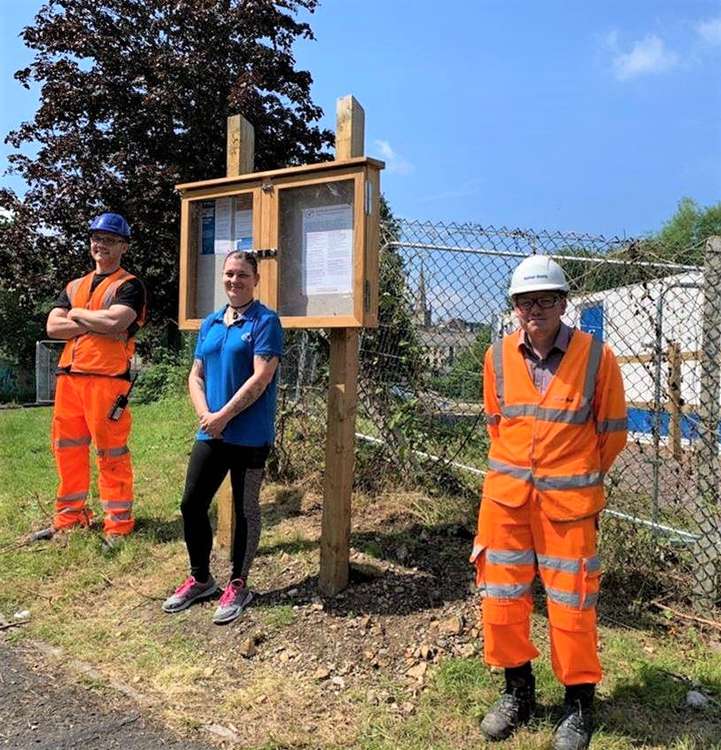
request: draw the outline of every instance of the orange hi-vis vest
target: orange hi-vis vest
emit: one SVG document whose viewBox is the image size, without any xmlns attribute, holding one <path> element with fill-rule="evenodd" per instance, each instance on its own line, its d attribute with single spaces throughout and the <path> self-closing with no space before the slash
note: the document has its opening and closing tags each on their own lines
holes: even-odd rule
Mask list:
<svg viewBox="0 0 721 750">
<path fill-rule="evenodd" d="M 609 349 L 588 333 L 575 330 L 557 371 L 545 393 L 541 394 L 535 386 L 518 345 L 520 332 L 506 336 L 487 352 L 486 371 L 491 398 L 485 398 L 491 443 L 483 494 L 508 507 L 519 507 L 534 498 L 551 520 L 573 520 L 593 515 L 604 507 L 604 473 L 625 443 L 627 427 L 625 401 L 619 369 Z M 600 367 L 603 360 L 609 375 L 602 388 L 614 390 L 600 399 L 601 405 L 594 403 Z M 603 453 L 602 442 L 607 436 L 614 444 Z"/>
<path fill-rule="evenodd" d="M 102 334 L 89 332 L 67 340 L 60 358 L 59 367 L 72 373 L 116 376 L 121 376 L 127 373 L 135 348 L 135 340 L 125 332 L 117 334 Z M 73 307 L 84 307 L 90 310 L 108 309 L 112 304 L 117 291 L 122 284 L 137 277 L 120 268 L 100 282 L 91 295 L 90 290 L 95 271 L 68 283 L 66 290 L 70 303 Z M 134 323 L 139 326 L 143 326 L 145 315 L 144 308 Z"/>
</svg>

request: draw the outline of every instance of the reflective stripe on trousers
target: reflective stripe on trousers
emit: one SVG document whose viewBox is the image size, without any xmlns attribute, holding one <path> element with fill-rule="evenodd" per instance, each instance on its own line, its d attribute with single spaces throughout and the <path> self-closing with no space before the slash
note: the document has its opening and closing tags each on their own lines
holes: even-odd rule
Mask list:
<svg viewBox="0 0 721 750">
<path fill-rule="evenodd" d="M 98 448 L 96 452 L 98 457 L 102 458 L 109 457 L 109 458 L 118 457 L 129 453 L 127 445 L 122 446 L 104 449 Z"/>
</svg>

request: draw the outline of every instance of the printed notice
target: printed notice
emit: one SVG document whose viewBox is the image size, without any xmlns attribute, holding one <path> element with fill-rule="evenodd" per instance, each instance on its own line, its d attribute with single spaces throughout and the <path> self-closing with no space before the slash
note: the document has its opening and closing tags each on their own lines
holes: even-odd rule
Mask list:
<svg viewBox="0 0 721 750">
<path fill-rule="evenodd" d="M 253 233 L 252 220 L 252 209 L 241 209 L 237 208 L 234 215 L 233 249 L 237 251 L 246 251 L 252 249 L 252 237 Z"/>
<path fill-rule="evenodd" d="M 352 206 L 348 204 L 337 205 L 307 209 L 303 210 L 303 245 L 304 257 L 303 280 L 303 293 L 307 296 L 327 294 L 348 294 L 352 293 L 353 269 L 353 225 Z"/>
<path fill-rule="evenodd" d="M 215 201 L 202 201 L 200 209 L 200 236 L 201 254 L 206 255 L 210 255 L 214 254 L 215 222 Z"/>
<path fill-rule="evenodd" d="M 224 198 L 215 200 L 215 224 L 214 253 L 225 255 L 233 249 L 231 244 L 232 198 Z"/>
<path fill-rule="evenodd" d="M 253 245 L 253 216 L 252 209 L 240 208 L 232 198 L 203 201 L 200 204 L 199 238 L 201 255 L 224 255 L 234 250 L 251 250 Z"/>
</svg>

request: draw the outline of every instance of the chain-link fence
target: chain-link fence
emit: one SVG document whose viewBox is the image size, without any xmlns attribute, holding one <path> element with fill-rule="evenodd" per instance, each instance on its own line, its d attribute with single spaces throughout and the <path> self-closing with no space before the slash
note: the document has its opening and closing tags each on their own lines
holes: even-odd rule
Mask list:
<svg viewBox="0 0 721 750">
<path fill-rule="evenodd" d="M 380 326 L 361 335 L 357 444 L 356 489 L 366 491 L 420 484 L 430 492 L 453 492 L 475 497 L 486 466 L 488 445 L 482 403 L 482 362 L 487 345 L 516 326 L 506 293 L 511 272 L 524 256 L 537 252 L 555 257 L 564 268 L 572 285 L 565 321 L 606 341 L 616 354 L 623 374 L 629 410 L 629 441 L 606 480 L 608 501 L 602 536 L 610 588 L 649 601 L 676 594 L 709 605 L 719 601 L 719 381 L 721 249 L 714 239 L 674 253 L 650 240 L 609 239 L 586 235 L 494 229 L 471 225 L 394 221 L 383 226 L 380 283 Z M 277 446 L 278 470 L 287 477 L 302 476 L 306 482 L 323 475 L 328 344 L 322 332 L 293 332 L 284 358 Z"/>
</svg>

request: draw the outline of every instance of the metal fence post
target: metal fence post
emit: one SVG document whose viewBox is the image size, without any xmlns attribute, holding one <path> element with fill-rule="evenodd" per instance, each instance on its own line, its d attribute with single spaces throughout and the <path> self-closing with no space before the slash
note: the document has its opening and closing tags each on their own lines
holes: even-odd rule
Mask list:
<svg viewBox="0 0 721 750">
<path fill-rule="evenodd" d="M 708 239 L 705 246 L 703 314 L 702 323 L 702 345 L 700 355 L 699 435 L 696 452 L 696 509 L 701 536 L 696 547 L 696 564 L 694 569 L 696 602 L 698 606 L 713 606 L 718 596 L 718 565 L 720 553 L 718 516 L 719 510 L 719 491 L 721 484 L 721 465 L 719 461 L 719 434 L 721 383 L 721 307 L 718 302 L 721 289 L 721 237 L 715 236 Z"/>
</svg>

